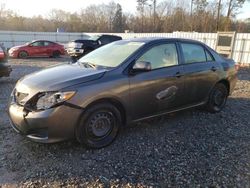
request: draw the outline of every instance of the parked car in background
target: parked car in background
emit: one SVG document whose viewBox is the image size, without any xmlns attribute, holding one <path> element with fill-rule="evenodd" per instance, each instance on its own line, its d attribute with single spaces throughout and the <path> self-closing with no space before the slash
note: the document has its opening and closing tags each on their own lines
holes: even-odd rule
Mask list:
<svg viewBox="0 0 250 188">
<path fill-rule="evenodd" d="M 0 45 L 0 64 L 2 62 L 6 62 L 7 61 L 7 57 L 8 57 L 7 53 L 4 47 L 5 46 Z"/>
<path fill-rule="evenodd" d="M 37 41 L 33 41 L 20 46 L 16 46 L 9 49 L 9 57 L 18 58 L 37 57 L 52 57 L 56 58 L 60 56 L 65 54 L 65 49 L 63 45 L 53 42 L 45 40 L 35 40 Z"/>
<path fill-rule="evenodd" d="M 80 39 L 69 42 L 67 48 L 67 52 L 71 57 L 73 61 L 74 62 L 86 54 L 102 46 L 107 44 L 118 40 L 122 40 L 123 39 L 119 36 L 111 35 L 95 35 L 87 39 L 83 39 L 85 40 Z"/>
<path fill-rule="evenodd" d="M 11 67 L 12 66 L 6 65 L 7 61 L 7 54 L 4 47 L 1 44 L 0 47 L 0 77 L 8 77 L 10 74 L 12 70 Z"/>
<path fill-rule="evenodd" d="M 75 138 L 81 143 L 94 148 L 99 148 L 110 144 L 116 137 L 121 127 L 130 123 L 176 111 L 200 106 L 204 106 L 208 111 L 213 113 L 220 112 L 224 107 L 228 97 L 232 92 L 236 84 L 237 79 L 234 60 L 228 60 L 222 57 L 209 47 L 202 43 L 197 41 L 181 39 L 153 38 L 137 39 L 123 40 L 114 42 L 97 49 L 78 60 L 77 63 L 57 66 L 28 75 L 19 80 L 12 93 L 9 106 L 9 113 L 13 128 L 18 132 L 37 142 L 54 142 L 76 137 Z"/>
</svg>

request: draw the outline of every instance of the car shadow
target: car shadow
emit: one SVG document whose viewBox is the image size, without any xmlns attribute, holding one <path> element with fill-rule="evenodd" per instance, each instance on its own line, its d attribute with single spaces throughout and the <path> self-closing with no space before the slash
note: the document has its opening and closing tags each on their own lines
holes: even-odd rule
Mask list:
<svg viewBox="0 0 250 188">
<path fill-rule="evenodd" d="M 119 179 L 120 183 L 126 183 L 148 185 L 153 182 L 158 184 L 159 186 L 166 185 L 174 186 L 183 183 L 187 185 L 210 185 L 207 179 L 212 179 L 219 184 L 228 179 L 219 179 L 227 175 L 229 170 L 233 175 L 227 178 L 232 178 L 238 175 L 245 176 L 242 172 L 243 167 L 248 173 L 250 170 L 246 165 L 250 163 L 249 154 L 250 156 L 250 133 L 249 112 L 250 100 L 245 98 L 233 98 L 229 97 L 227 107 L 221 112 L 216 114 L 212 114 L 195 109 L 178 112 L 141 122 L 133 126 L 123 129 L 117 139 L 110 146 L 100 149 L 88 149 L 73 140 L 54 144 L 40 144 L 32 142 L 17 134 L 11 133 L 15 141 L 9 142 L 11 151 L 5 155 L 8 160 L 5 161 L 7 170 L 13 172 L 17 172 L 15 183 L 19 183 L 25 179 L 50 183 L 70 181 L 72 179 L 87 182 L 104 181 L 109 184 L 111 180 Z M 103 180 L 97 180 L 104 176 Z"/>
</svg>

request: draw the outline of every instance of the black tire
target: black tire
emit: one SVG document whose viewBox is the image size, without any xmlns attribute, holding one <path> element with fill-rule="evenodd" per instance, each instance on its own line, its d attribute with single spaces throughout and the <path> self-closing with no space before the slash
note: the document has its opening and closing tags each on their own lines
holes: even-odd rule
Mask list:
<svg viewBox="0 0 250 188">
<path fill-rule="evenodd" d="M 76 137 L 78 141 L 88 147 L 93 148 L 101 148 L 106 146 L 112 143 L 115 139 L 118 134 L 122 122 L 121 119 L 121 115 L 118 109 L 114 106 L 108 103 L 101 103 L 91 107 L 84 112 L 83 116 L 80 121 L 78 126 L 76 128 Z"/>
<path fill-rule="evenodd" d="M 228 89 L 223 83 L 219 83 L 215 85 L 210 94 L 209 99 L 206 105 L 206 110 L 212 113 L 216 113 L 221 111 L 224 107 L 226 103 L 228 97 L 228 93 L 229 93 Z"/>
<path fill-rule="evenodd" d="M 78 60 L 78 58 L 74 56 L 71 56 L 71 63 L 76 63 Z"/>
<path fill-rule="evenodd" d="M 18 58 L 27 58 L 28 57 L 28 53 L 25 51 L 20 51 L 18 54 Z"/>
<path fill-rule="evenodd" d="M 55 51 L 52 53 L 52 57 L 55 58 L 59 58 L 61 54 L 60 51 Z"/>
</svg>

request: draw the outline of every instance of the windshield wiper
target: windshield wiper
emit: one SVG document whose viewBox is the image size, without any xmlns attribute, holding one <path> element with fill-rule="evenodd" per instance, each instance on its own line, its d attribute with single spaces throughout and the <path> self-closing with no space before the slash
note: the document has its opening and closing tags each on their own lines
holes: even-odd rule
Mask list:
<svg viewBox="0 0 250 188">
<path fill-rule="evenodd" d="M 85 66 L 85 68 L 90 68 L 88 67 L 93 68 L 95 69 L 96 67 L 96 65 L 92 63 L 88 62 L 82 62 L 78 61 L 77 63 Z"/>
</svg>

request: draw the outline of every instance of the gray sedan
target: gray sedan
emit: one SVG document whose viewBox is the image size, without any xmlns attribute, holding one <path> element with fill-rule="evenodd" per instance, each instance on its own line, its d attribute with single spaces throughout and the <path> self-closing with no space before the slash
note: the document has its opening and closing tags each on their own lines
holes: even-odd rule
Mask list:
<svg viewBox="0 0 250 188">
<path fill-rule="evenodd" d="M 66 139 L 75 138 L 81 143 L 89 147 L 98 148 L 106 146 L 115 139 L 121 127 L 134 122 L 172 112 L 200 106 L 204 106 L 209 112 L 215 113 L 221 111 L 225 105 L 229 94 L 233 91 L 237 78 L 233 60 L 224 59 L 209 47 L 202 43 L 193 40 L 158 38 L 142 38 L 140 39 L 122 40 L 108 44 L 86 55 L 76 63 L 49 68 L 26 76 L 18 81 L 11 95 L 9 106 L 9 114 L 13 128 L 20 133 L 35 141 L 45 143 L 61 141 Z"/>
</svg>

